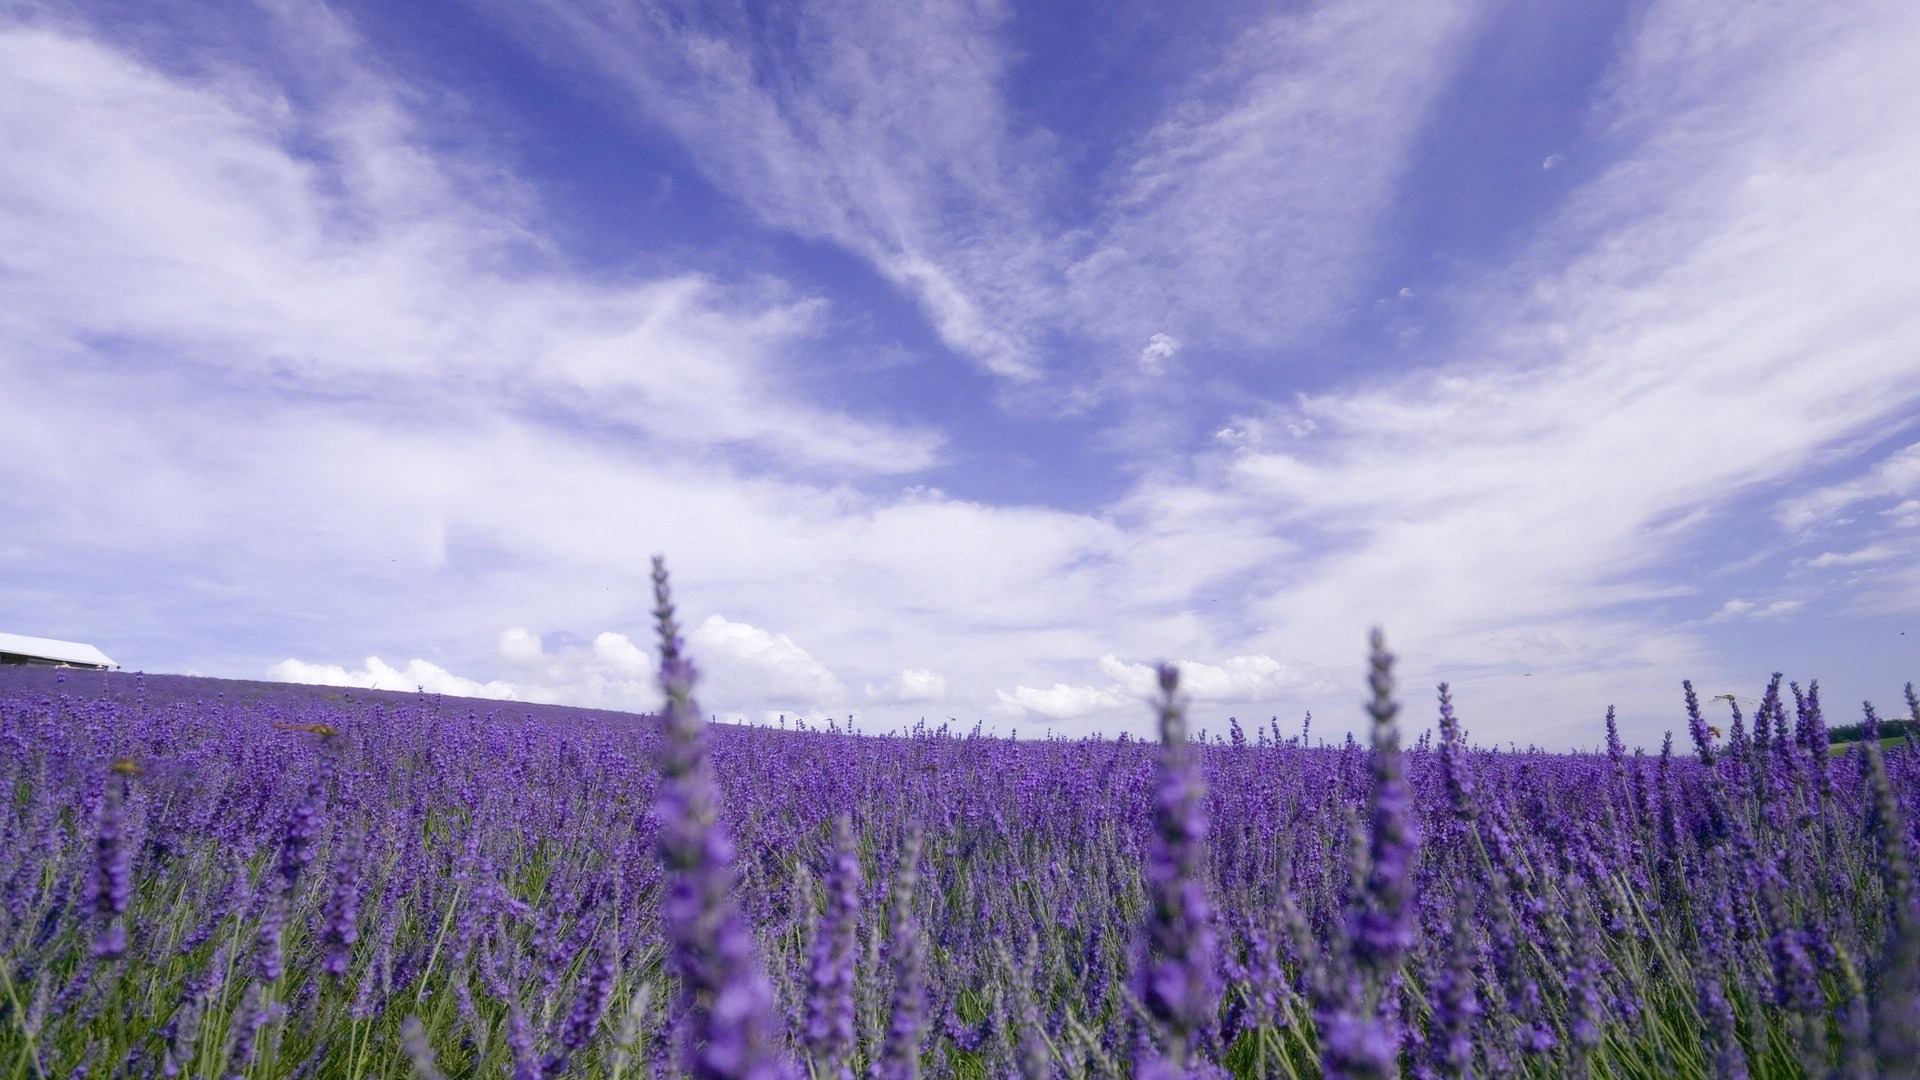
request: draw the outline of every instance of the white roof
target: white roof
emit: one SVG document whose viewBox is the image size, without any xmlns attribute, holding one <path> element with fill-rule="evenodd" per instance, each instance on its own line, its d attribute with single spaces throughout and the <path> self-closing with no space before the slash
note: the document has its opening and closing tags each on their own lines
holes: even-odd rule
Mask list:
<svg viewBox="0 0 1920 1080">
<path fill-rule="evenodd" d="M 0 633 L 0 653 L 11 653 L 69 663 L 114 667 L 119 666 L 93 645 L 7 633 Z"/>
</svg>

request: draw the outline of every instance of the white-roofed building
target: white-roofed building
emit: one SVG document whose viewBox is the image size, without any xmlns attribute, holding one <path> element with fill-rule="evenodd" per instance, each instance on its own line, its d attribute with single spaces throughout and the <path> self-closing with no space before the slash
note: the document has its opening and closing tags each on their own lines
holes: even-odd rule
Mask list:
<svg viewBox="0 0 1920 1080">
<path fill-rule="evenodd" d="M 74 667 L 104 670 L 118 668 L 118 664 L 93 645 L 7 633 L 0 633 L 0 664 L 33 664 Z"/>
</svg>

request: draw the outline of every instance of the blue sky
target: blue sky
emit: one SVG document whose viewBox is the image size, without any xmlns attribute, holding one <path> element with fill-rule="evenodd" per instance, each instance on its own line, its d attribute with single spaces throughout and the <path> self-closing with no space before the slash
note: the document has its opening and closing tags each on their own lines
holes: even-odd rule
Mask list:
<svg viewBox="0 0 1920 1080">
<path fill-rule="evenodd" d="M 0 630 L 94 642 L 132 669 L 370 684 L 641 709 L 651 704 L 648 556 L 668 555 L 709 711 L 749 719 L 857 714 L 868 728 L 950 717 L 1026 734 L 1147 731 L 1151 663 L 1183 662 L 1201 725 L 1273 716 L 1332 735 L 1360 723 L 1366 630 L 1385 625 L 1416 728 L 1444 678 L 1477 740 L 1592 746 L 1609 703 L 1639 744 L 1680 723 L 1679 681 L 1756 698 L 1770 671 L 1819 680 L 1836 720 L 1869 698 L 1891 713 L 1920 656 L 1920 64 L 1920 9 L 1905 3 L 1358 1 L 1286 4 L 834 2 L 793 5 L 564 0 L 119 5 L 1 2 L 0 28 Z"/>
</svg>

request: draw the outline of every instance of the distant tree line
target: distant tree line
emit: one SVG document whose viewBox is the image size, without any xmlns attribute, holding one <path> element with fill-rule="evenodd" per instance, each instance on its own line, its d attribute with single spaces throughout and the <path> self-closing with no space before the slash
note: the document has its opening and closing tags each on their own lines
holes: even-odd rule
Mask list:
<svg viewBox="0 0 1920 1080">
<path fill-rule="evenodd" d="M 1910 720 L 1883 720 L 1880 724 L 1881 739 L 1905 736 L 1920 737 L 1920 727 Z M 1858 722 L 1829 728 L 1829 741 L 1834 744 L 1856 742 L 1862 739 L 1864 732 L 1864 723 Z"/>
</svg>

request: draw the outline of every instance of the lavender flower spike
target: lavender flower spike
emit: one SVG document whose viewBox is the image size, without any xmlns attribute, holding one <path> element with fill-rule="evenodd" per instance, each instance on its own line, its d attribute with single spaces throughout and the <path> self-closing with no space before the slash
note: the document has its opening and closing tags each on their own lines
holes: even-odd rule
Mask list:
<svg viewBox="0 0 1920 1080">
<path fill-rule="evenodd" d="M 334 888 L 323 908 L 321 941 L 323 946 L 322 972 L 337 980 L 347 974 L 352 946 L 358 939 L 357 923 L 361 869 L 364 841 L 363 835 L 357 830 L 348 836 L 336 863 Z"/>
<path fill-rule="evenodd" d="M 1385 651 L 1382 631 L 1376 628 L 1372 633 L 1370 682 L 1374 697 L 1368 708 L 1373 720 L 1373 792 L 1369 838 L 1370 865 L 1362 905 L 1351 920 L 1354 958 L 1361 969 L 1380 979 L 1391 973 L 1413 941 L 1412 864 L 1417 857 L 1420 835 L 1409 785 L 1405 777 L 1394 718 L 1399 708 L 1392 698 L 1391 655 Z"/>
<path fill-rule="evenodd" d="M 130 760 L 116 763 L 107 785 L 96 842 L 95 909 L 103 924 L 94 947 L 95 956 L 106 959 L 117 958 L 126 952 L 127 938 L 123 918 L 131 893 L 131 853 L 125 844 L 127 827 L 125 804 L 129 791 L 129 778 L 139 770 Z"/>
<path fill-rule="evenodd" d="M 842 813 L 833 825 L 833 860 L 826 877 L 827 909 L 814 946 L 807 996 L 807 1014 L 804 1041 L 813 1058 L 815 1075 L 834 1080 L 851 1080 L 853 1073 L 846 1062 L 852 1051 L 855 1033 L 854 992 L 857 923 L 862 885 L 862 873 L 850 815 Z"/>
<path fill-rule="evenodd" d="M 892 1015 L 881 1053 L 871 1073 L 876 1080 L 918 1080 L 925 1018 L 925 946 L 914 911 L 922 846 L 922 828 L 916 823 L 910 825 L 904 840 L 890 898 L 889 937 L 894 982 Z"/>
<path fill-rule="evenodd" d="M 1478 817 L 1478 809 L 1476 791 L 1465 757 L 1464 740 L 1451 702 L 1449 685 L 1444 682 L 1438 685 L 1441 743 L 1439 757 L 1444 783 L 1461 820 L 1472 821 Z M 1612 732 L 1612 713 L 1609 709 L 1609 732 Z"/>
<path fill-rule="evenodd" d="M 1162 1049 L 1166 1063 L 1183 1076 L 1197 1039 L 1218 1016 L 1218 989 L 1215 983 L 1215 939 L 1205 882 L 1207 821 L 1204 781 L 1188 743 L 1177 669 L 1170 664 L 1159 667 L 1161 753 L 1160 788 L 1154 814 L 1155 830 L 1145 872 L 1149 909 L 1140 997 L 1164 1040 Z"/>
<path fill-rule="evenodd" d="M 698 673 L 683 652 L 663 558 L 653 559 L 657 627 L 662 656 L 659 680 L 666 696 L 664 715 L 666 742 L 661 758 L 662 783 L 656 808 L 660 824 L 659 850 L 666 868 L 667 886 L 660 916 L 670 949 L 670 967 L 680 980 L 680 1006 L 685 1012 L 686 1062 L 695 1080 L 793 1080 L 798 1074 L 780 1052 L 771 985 L 753 955 L 752 936 L 733 903 L 732 844 L 718 821 L 718 802 L 701 728 L 700 711 L 691 694 Z"/>
<path fill-rule="evenodd" d="M 1368 871 L 1349 912 L 1347 926 L 1352 962 L 1352 973 L 1344 982 L 1322 989 L 1315 1019 L 1321 1038 L 1322 1075 L 1329 1080 L 1397 1077 L 1399 1043 L 1391 1011 L 1382 1007 L 1384 989 L 1413 941 L 1413 866 L 1420 839 L 1409 785 L 1404 775 L 1394 718 L 1398 708 L 1392 699 L 1391 655 L 1385 651 L 1383 633 L 1376 627 L 1371 636 L 1370 711 L 1373 721 L 1371 816 L 1367 838 Z"/>
</svg>

